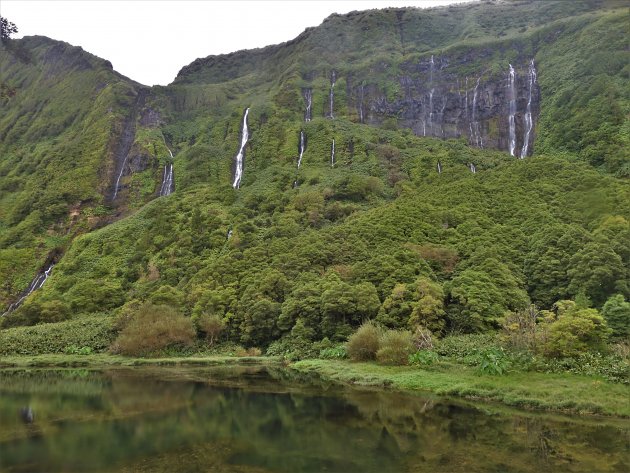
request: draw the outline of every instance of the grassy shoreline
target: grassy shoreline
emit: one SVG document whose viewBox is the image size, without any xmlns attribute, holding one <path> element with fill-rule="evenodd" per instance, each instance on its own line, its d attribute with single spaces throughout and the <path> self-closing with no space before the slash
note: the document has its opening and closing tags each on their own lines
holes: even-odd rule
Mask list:
<svg viewBox="0 0 630 473">
<path fill-rule="evenodd" d="M 342 360 L 308 359 L 289 364 L 287 368 L 298 373 L 318 376 L 323 380 L 343 385 L 389 389 L 399 391 L 427 393 L 473 400 L 496 402 L 515 408 L 585 415 L 600 415 L 630 419 L 630 387 L 608 382 L 600 378 L 567 374 L 557 374 L 526 372 L 515 372 L 500 376 L 478 374 L 473 368 L 453 363 L 443 363 L 426 369 L 410 366 L 385 366 L 374 363 L 358 363 Z M 0 368 L 44 368 L 85 367 L 98 368 L 111 367 L 172 366 L 236 366 L 249 365 L 278 366 L 284 364 L 280 357 L 191 356 L 187 357 L 136 358 L 105 354 L 77 355 L 50 354 L 29 356 L 5 356 L 0 358 Z"/>
<path fill-rule="evenodd" d="M 338 360 L 302 360 L 289 366 L 301 373 L 317 374 L 323 379 L 346 385 L 381 387 L 401 391 L 426 392 L 446 396 L 454 396 L 466 399 L 499 402 L 508 406 L 531 410 L 541 410 L 584 415 L 600 415 L 630 418 L 630 387 L 608 382 L 600 378 L 568 374 L 557 374 L 526 372 L 509 373 L 502 376 L 480 375 L 472 368 L 456 364 L 445 363 L 435 368 L 425 369 L 409 366 L 384 366 L 373 363 L 360 363 Z"/>
</svg>

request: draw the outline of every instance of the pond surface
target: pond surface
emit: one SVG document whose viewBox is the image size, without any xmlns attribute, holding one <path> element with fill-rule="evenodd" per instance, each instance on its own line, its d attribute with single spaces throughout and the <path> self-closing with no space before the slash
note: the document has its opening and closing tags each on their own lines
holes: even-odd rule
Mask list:
<svg viewBox="0 0 630 473">
<path fill-rule="evenodd" d="M 251 367 L 222 368 L 153 368 L 93 370 L 0 370 L 0 472 L 120 472 L 364 472 L 585 472 L 630 471 L 628 422 L 623 421 L 554 417 L 505 410 L 497 412 L 497 406 L 465 404 L 441 399 L 381 391 L 358 390 L 302 380 L 282 369 Z"/>
</svg>

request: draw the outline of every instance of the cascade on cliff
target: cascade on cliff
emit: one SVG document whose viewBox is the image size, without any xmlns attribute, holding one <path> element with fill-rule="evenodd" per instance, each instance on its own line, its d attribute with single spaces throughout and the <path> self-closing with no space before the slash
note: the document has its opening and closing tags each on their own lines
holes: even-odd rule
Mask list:
<svg viewBox="0 0 630 473">
<path fill-rule="evenodd" d="M 160 196 L 167 196 L 171 194 L 173 190 L 173 163 L 169 163 L 164 166 L 164 170 L 161 188 L 160 191 Z"/>
<path fill-rule="evenodd" d="M 335 161 L 335 140 L 334 137 L 332 141 L 331 154 L 331 167 L 334 167 Z"/>
<path fill-rule="evenodd" d="M 312 89 L 308 88 L 306 88 L 303 92 L 304 99 L 306 103 L 306 106 L 304 118 L 305 122 L 307 122 L 311 121 L 312 117 Z"/>
<path fill-rule="evenodd" d="M 516 124 L 515 120 L 516 110 L 516 92 L 515 88 L 516 76 L 513 66 L 509 63 L 508 96 L 509 103 L 508 107 L 509 143 L 509 151 L 511 156 L 515 156 L 516 140 Z"/>
<path fill-rule="evenodd" d="M 234 189 L 240 188 L 240 183 L 242 178 L 243 172 L 244 157 L 245 149 L 249 136 L 247 121 L 248 114 L 250 109 L 248 107 L 244 113 L 242 129 L 242 134 L 240 147 L 238 153 L 236 157 L 235 170 L 233 184 Z"/>
<path fill-rule="evenodd" d="M 332 69 L 331 76 L 331 84 L 329 94 L 329 113 L 328 118 L 334 119 L 334 90 L 336 79 L 336 72 Z"/>
<path fill-rule="evenodd" d="M 441 174 L 442 172 L 442 166 L 439 160 L 437 163 L 437 170 L 438 174 Z"/>
<path fill-rule="evenodd" d="M 476 167 L 473 163 L 469 163 L 469 169 L 474 175 L 476 172 Z"/>
<path fill-rule="evenodd" d="M 531 59 L 528 72 L 528 100 L 524 117 L 525 125 L 525 132 L 523 140 L 523 144 L 520 156 L 521 159 L 526 158 L 528 151 L 531 132 L 533 128 L 532 107 L 532 98 L 535 84 L 537 80 L 537 76 L 534 59 Z"/>
<path fill-rule="evenodd" d="M 46 281 L 49 277 L 55 264 L 51 262 L 44 270 L 39 272 L 34 279 L 33 279 L 28 287 L 16 301 L 8 306 L 7 310 L 2 314 L 2 316 L 6 315 L 12 312 L 20 306 L 26 298 L 36 290 L 42 287 Z"/>
<path fill-rule="evenodd" d="M 297 165 L 297 169 L 299 170 L 301 165 L 302 160 L 305 149 L 305 136 L 304 131 L 300 131 L 300 139 L 298 148 L 299 154 Z"/>
</svg>

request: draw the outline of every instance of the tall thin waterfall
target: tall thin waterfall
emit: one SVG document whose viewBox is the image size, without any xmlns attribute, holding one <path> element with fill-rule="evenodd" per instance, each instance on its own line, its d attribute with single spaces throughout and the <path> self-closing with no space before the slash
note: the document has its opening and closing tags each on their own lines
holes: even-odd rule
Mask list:
<svg viewBox="0 0 630 473">
<path fill-rule="evenodd" d="M 439 160 L 437 163 L 437 170 L 438 174 L 441 174 L 442 172 L 442 166 Z"/>
<path fill-rule="evenodd" d="M 10 305 L 7 309 L 2 315 L 3 316 L 8 314 L 18 308 L 27 297 L 36 290 L 42 287 L 50 275 L 54 265 L 52 262 L 44 271 L 37 274 L 30 284 L 26 290 L 18 300 Z"/>
<path fill-rule="evenodd" d="M 301 165 L 303 154 L 305 150 L 305 136 L 304 131 L 301 131 L 300 134 L 299 152 L 299 156 L 297 166 L 298 171 Z"/>
<path fill-rule="evenodd" d="M 312 89 L 309 88 L 304 90 L 304 96 L 306 103 L 305 118 L 305 122 L 307 122 L 311 121 L 312 117 Z"/>
<path fill-rule="evenodd" d="M 480 132 L 479 123 L 476 116 L 477 110 L 477 106 L 478 88 L 480 83 L 481 75 L 477 80 L 474 90 L 473 95 L 473 99 L 471 115 L 472 116 L 471 129 L 471 135 L 473 139 L 473 143 L 478 147 L 483 148 L 483 138 Z"/>
<path fill-rule="evenodd" d="M 516 140 L 516 127 L 515 123 L 516 105 L 515 76 L 515 72 L 513 66 L 509 63 L 509 84 L 508 82 L 509 90 L 508 96 L 509 100 L 509 150 L 511 156 L 515 156 Z"/>
<path fill-rule="evenodd" d="M 329 95 L 329 105 L 330 109 L 329 118 L 334 119 L 334 112 L 333 114 L 334 106 L 334 88 L 336 80 L 336 74 L 334 70 L 333 70 L 331 74 L 331 85 Z"/>
<path fill-rule="evenodd" d="M 165 164 L 162 183 L 160 190 L 160 196 L 167 196 L 171 194 L 174 190 L 173 167 L 172 160 L 174 159 L 172 151 L 168 147 L 163 137 L 165 147 L 167 149 L 171 159 L 170 163 Z"/>
<path fill-rule="evenodd" d="M 469 163 L 469 167 L 470 171 L 474 174 L 476 173 L 476 167 L 473 163 Z"/>
<path fill-rule="evenodd" d="M 529 87 L 528 92 L 528 100 L 526 110 L 524 117 L 525 125 L 526 128 L 520 158 L 522 159 L 527 156 L 529 145 L 530 135 L 533 128 L 532 109 L 532 97 L 534 85 L 537 80 L 537 76 L 534 59 L 531 59 L 528 74 L 528 83 Z"/>
<path fill-rule="evenodd" d="M 334 167 L 335 161 L 335 142 L 334 137 L 332 141 L 331 154 L 331 167 Z"/>
<path fill-rule="evenodd" d="M 173 190 L 173 163 L 167 163 L 164 168 L 164 171 L 162 183 L 160 191 L 160 196 L 167 196 L 171 194 Z"/>
<path fill-rule="evenodd" d="M 433 84 L 434 62 L 434 57 L 432 54 L 430 61 L 430 86 L 432 87 L 429 93 L 429 132 L 433 135 L 433 116 L 434 112 L 433 105 L 433 99 L 434 91 Z"/>
<path fill-rule="evenodd" d="M 359 110 L 359 117 L 360 123 L 364 123 L 363 105 L 364 95 L 364 85 L 360 85 L 360 91 Z"/>
<path fill-rule="evenodd" d="M 245 147 L 247 143 L 249 136 L 247 121 L 248 114 L 250 109 L 247 108 L 244 115 L 243 120 L 242 135 L 240 148 L 236 157 L 236 166 L 234 179 L 233 184 L 233 188 L 237 189 L 240 188 L 240 185 L 243 173 L 243 164 Z"/>
</svg>

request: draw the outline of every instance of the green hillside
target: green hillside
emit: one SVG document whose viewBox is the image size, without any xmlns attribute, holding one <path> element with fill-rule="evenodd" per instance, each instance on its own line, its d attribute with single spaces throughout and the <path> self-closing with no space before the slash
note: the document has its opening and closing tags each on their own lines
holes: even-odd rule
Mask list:
<svg viewBox="0 0 630 473">
<path fill-rule="evenodd" d="M 115 73 L 107 62 L 66 44 L 38 36 L 8 41 L 0 51 L 0 301 L 6 307 L 20 299 L 37 273 L 56 263 L 45 284 L 2 318 L 4 327 L 59 321 L 95 313 L 132 314 L 144 302 L 169 306 L 194 320 L 204 315 L 222 317 L 231 341 L 262 348 L 292 332 L 310 340 L 344 341 L 364 319 L 375 319 L 386 327 L 410 329 L 421 323 L 439 336 L 499 329 L 505 316 L 533 305 L 550 310 L 555 302 L 572 298 L 599 310 L 614 294 L 630 297 L 630 168 L 628 11 L 621 1 L 497 1 L 425 10 L 391 9 L 333 15 L 286 44 L 195 60 L 168 87 L 145 87 Z M 232 188 L 245 108 L 249 133 L 240 188 Z M 515 126 L 509 123 L 509 65 L 515 65 Z M 174 164 L 174 193 L 160 198 L 165 165 Z M 511 134 L 523 159 L 508 153 Z"/>
</svg>

